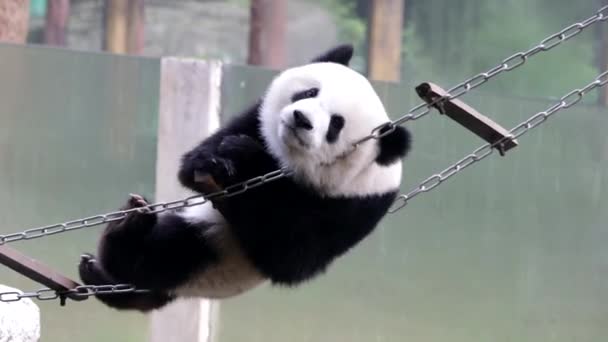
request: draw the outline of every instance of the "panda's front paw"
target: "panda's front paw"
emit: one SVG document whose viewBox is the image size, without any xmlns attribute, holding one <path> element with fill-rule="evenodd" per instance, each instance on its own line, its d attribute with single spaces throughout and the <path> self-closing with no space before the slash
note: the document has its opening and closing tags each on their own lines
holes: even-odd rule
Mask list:
<svg viewBox="0 0 608 342">
<path fill-rule="evenodd" d="M 179 171 L 178 178 L 183 185 L 191 189 L 200 193 L 207 194 L 229 185 L 233 182 L 231 180 L 236 174 L 236 169 L 233 162 L 229 159 L 223 158 L 217 155 L 210 156 L 200 155 L 198 156 L 186 155 L 182 163 L 181 169 Z"/>
</svg>

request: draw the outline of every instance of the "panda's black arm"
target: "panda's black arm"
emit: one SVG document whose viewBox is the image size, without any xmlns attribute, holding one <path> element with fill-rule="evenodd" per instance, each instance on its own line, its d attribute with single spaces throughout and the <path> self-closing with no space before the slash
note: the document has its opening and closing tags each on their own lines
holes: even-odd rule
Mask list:
<svg viewBox="0 0 608 342">
<path fill-rule="evenodd" d="M 208 193 L 215 190 L 207 184 L 196 181 L 195 174 L 211 176 L 218 186 L 225 187 L 276 169 L 278 165 L 265 149 L 263 140 L 259 131 L 259 108 L 259 102 L 233 119 L 225 126 L 204 140 L 194 148 L 182 156 L 180 169 L 178 173 L 178 178 L 182 185 L 199 193 Z"/>
</svg>

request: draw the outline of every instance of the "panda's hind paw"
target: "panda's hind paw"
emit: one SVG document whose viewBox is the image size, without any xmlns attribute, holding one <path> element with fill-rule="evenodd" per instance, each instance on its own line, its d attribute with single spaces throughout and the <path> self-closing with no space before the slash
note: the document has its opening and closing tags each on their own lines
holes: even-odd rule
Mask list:
<svg viewBox="0 0 608 342">
<path fill-rule="evenodd" d="M 151 211 L 148 207 L 149 203 L 148 202 L 143 196 L 136 194 L 131 194 L 129 195 L 129 199 L 128 201 L 126 206 L 125 204 L 124 210 L 127 210 L 136 208 L 140 208 L 137 212 L 144 213 L 148 213 Z"/>
<path fill-rule="evenodd" d="M 122 218 L 109 222 L 105 232 L 107 234 L 111 234 L 115 237 L 117 233 L 121 235 L 125 233 L 138 235 L 145 234 L 153 228 L 157 221 L 157 214 L 150 210 L 148 201 L 142 196 L 134 194 L 130 194 L 129 198 L 119 210 L 127 211 Z"/>
<path fill-rule="evenodd" d="M 114 279 L 113 279 L 103 271 L 98 262 L 92 254 L 88 253 L 83 253 L 81 257 L 78 268 L 80 278 L 85 285 L 99 285 L 110 284 L 114 283 Z"/>
</svg>

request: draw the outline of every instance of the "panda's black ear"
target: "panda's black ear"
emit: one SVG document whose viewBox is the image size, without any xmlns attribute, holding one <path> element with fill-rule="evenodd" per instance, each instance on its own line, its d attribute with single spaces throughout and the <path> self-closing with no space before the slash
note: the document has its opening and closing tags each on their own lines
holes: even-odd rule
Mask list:
<svg viewBox="0 0 608 342">
<path fill-rule="evenodd" d="M 351 59 L 353 55 L 354 47 L 350 44 L 345 44 L 343 45 L 339 45 L 327 51 L 321 55 L 313 59 L 311 62 L 315 63 L 316 62 L 331 62 L 340 64 L 348 66 Z"/>
<path fill-rule="evenodd" d="M 389 165 L 406 156 L 411 147 L 411 134 L 404 126 L 396 126 L 393 132 L 382 137 L 378 140 L 379 148 L 379 153 L 376 158 L 376 162 L 381 165 L 385 166 Z"/>
</svg>

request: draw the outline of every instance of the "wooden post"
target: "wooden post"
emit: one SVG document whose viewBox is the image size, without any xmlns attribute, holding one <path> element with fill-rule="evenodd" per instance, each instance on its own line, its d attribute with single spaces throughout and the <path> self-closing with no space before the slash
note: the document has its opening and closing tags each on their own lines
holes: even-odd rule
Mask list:
<svg viewBox="0 0 608 342">
<path fill-rule="evenodd" d="M 371 79 L 385 81 L 400 81 L 402 35 L 404 4 L 404 0 L 371 0 L 368 27 L 368 75 Z"/>
<path fill-rule="evenodd" d="M 47 9 L 44 34 L 45 43 L 51 45 L 65 46 L 67 42 L 66 39 L 66 32 L 70 10 L 70 0 L 47 0 Z"/>
<path fill-rule="evenodd" d="M 144 39 L 144 0 L 105 0 L 104 17 L 104 50 L 114 53 L 125 54 L 125 53 L 140 54 L 143 52 Z"/>
<path fill-rule="evenodd" d="M 282 68 L 285 63 L 285 44 L 286 22 L 286 0 L 252 0 L 250 7 L 250 23 L 248 64 L 263 66 L 274 68 Z"/>
<path fill-rule="evenodd" d="M 177 176 L 180 157 L 219 127 L 221 73 L 222 67 L 219 62 L 172 58 L 163 58 L 161 65 L 161 77 L 156 174 L 156 202 L 183 198 L 192 194 L 178 183 Z M 193 300 L 180 300 L 151 315 L 151 342 L 179 341 L 186 342 L 206 342 L 211 340 L 214 307 L 215 303 L 207 300 L 191 299 Z"/>
<path fill-rule="evenodd" d="M 138 55 L 143 54 L 144 44 L 144 33 L 145 7 L 144 0 L 129 0 L 127 18 L 128 16 L 127 25 L 127 52 L 131 54 Z"/>
<path fill-rule="evenodd" d="M 105 3 L 104 13 L 105 21 L 104 44 L 104 50 L 114 53 L 127 53 L 127 47 L 126 35 L 127 29 L 127 2 L 124 0 L 106 0 Z"/>
<path fill-rule="evenodd" d="M 27 38 L 29 23 L 29 0 L 0 0 L 0 42 L 25 43 Z"/>
</svg>

